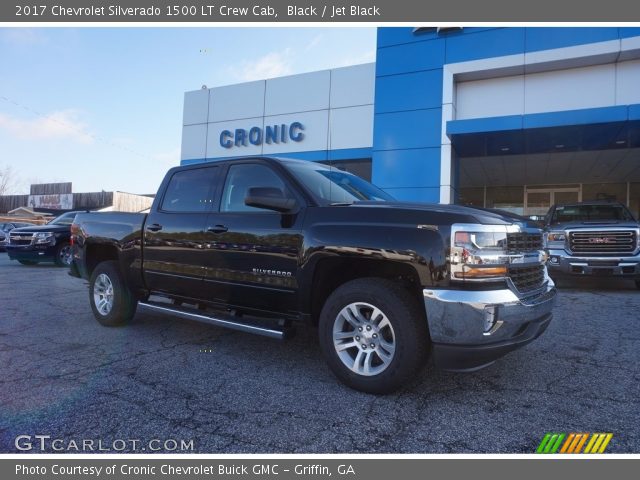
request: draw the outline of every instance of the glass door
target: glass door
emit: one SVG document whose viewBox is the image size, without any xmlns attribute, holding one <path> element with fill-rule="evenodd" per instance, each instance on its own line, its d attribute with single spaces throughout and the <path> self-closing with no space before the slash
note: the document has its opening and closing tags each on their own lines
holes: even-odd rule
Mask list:
<svg viewBox="0 0 640 480">
<path fill-rule="evenodd" d="M 524 216 L 544 216 L 552 205 L 559 204 L 577 202 L 581 200 L 581 196 L 580 187 L 563 187 L 559 188 L 525 188 Z"/>
</svg>

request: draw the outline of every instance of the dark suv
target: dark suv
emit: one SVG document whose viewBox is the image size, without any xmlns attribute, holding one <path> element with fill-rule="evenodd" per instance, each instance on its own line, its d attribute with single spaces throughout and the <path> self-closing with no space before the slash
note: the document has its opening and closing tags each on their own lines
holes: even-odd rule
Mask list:
<svg viewBox="0 0 640 480">
<path fill-rule="evenodd" d="M 73 211 L 62 214 L 45 225 L 36 225 L 13 229 L 9 234 L 9 243 L 5 246 L 10 259 L 19 261 L 22 265 L 33 265 L 41 262 L 52 261 L 59 266 L 69 266 L 71 262 L 70 229 L 76 214 L 81 212 Z"/>
</svg>

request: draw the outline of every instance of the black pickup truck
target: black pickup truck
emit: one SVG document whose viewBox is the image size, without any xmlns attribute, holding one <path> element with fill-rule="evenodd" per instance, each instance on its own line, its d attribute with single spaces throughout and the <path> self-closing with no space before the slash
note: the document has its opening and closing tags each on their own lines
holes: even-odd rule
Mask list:
<svg viewBox="0 0 640 480">
<path fill-rule="evenodd" d="M 357 176 L 313 162 L 259 157 L 175 167 L 166 174 L 149 214 L 108 213 L 77 216 L 72 226 L 73 258 L 70 274 L 89 280 L 89 298 L 96 320 L 109 327 L 130 322 L 137 307 L 276 338 L 284 338 L 296 324 L 317 325 L 322 353 L 336 376 L 352 388 L 375 393 L 390 392 L 407 382 L 432 354 L 436 365 L 449 370 L 472 370 L 488 365 L 504 354 L 537 338 L 550 323 L 556 290 L 546 270 L 541 231 L 499 213 L 447 205 L 402 203 Z"/>
</svg>

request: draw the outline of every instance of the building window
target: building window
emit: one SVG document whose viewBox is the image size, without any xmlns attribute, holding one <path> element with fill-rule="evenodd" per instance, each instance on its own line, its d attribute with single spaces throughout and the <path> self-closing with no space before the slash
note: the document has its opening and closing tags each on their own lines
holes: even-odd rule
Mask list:
<svg viewBox="0 0 640 480">
<path fill-rule="evenodd" d="M 370 182 L 372 177 L 372 160 L 368 157 L 363 159 L 337 160 L 323 161 L 318 163 L 320 163 L 331 166 L 358 176 L 366 181 Z"/>
</svg>

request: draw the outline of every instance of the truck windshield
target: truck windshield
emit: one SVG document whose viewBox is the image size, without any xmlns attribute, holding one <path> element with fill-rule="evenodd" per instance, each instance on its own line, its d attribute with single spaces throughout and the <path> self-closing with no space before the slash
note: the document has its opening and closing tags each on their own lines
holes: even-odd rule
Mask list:
<svg viewBox="0 0 640 480">
<path fill-rule="evenodd" d="M 284 165 L 307 189 L 320 199 L 331 204 L 352 203 L 356 201 L 395 201 L 393 197 L 368 182 L 353 174 L 331 167 L 309 161 L 285 161 Z"/>
<path fill-rule="evenodd" d="M 77 212 L 68 212 L 57 217 L 48 223 L 51 225 L 71 225 L 76 216 Z"/>
<path fill-rule="evenodd" d="M 628 221 L 634 221 L 633 217 L 624 206 L 615 204 L 609 205 L 569 205 L 556 207 L 553 213 L 550 224 L 555 224 L 575 222 L 593 222 Z"/>
</svg>

